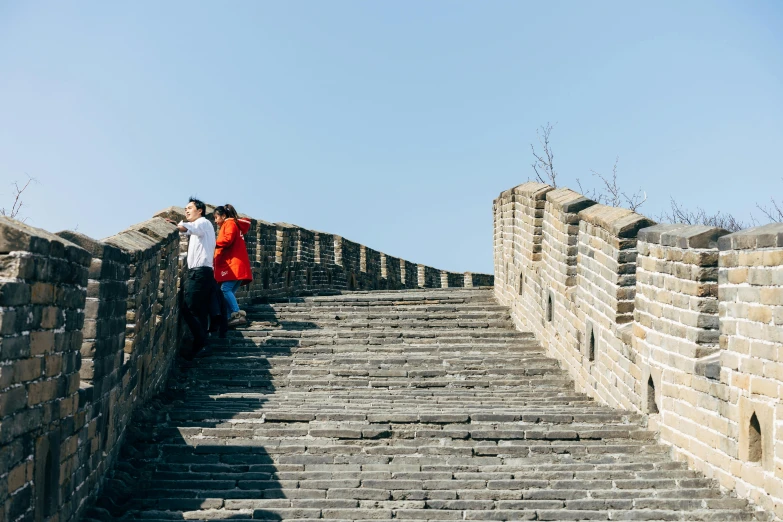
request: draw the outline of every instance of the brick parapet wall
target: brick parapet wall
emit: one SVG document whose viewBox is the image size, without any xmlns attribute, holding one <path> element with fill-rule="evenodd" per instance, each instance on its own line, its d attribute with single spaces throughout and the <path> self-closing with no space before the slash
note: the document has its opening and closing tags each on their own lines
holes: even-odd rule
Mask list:
<svg viewBox="0 0 783 522">
<path fill-rule="evenodd" d="M 738 454 L 731 454 L 732 468 L 736 470 L 737 487 L 762 505 L 774 503 L 778 515 L 783 494 L 783 431 L 779 428 L 783 417 L 781 401 L 783 394 L 783 224 L 774 224 L 723 236 L 718 240 L 719 248 L 718 300 L 720 323 L 720 382 L 728 388 L 730 420 L 735 428 Z M 760 439 L 754 456 L 751 421 L 755 417 L 760 429 Z"/>
<path fill-rule="evenodd" d="M 494 202 L 495 293 L 501 303 L 508 305 L 517 328 L 534 332 L 550 354 L 558 358 L 573 378 L 577 389 L 608 405 L 649 414 L 649 425 L 660 432 L 661 441 L 670 445 L 674 455 L 736 492 L 783 517 L 783 431 L 779 430 L 783 373 L 783 225 L 775 224 L 729 235 L 725 230 L 701 226 L 659 225 L 632 211 L 595 204 L 575 192 L 535 183 L 527 183 L 503 192 Z"/>
<path fill-rule="evenodd" d="M 78 246 L 58 236 L 0 217 L 0 353 L 0 507 L 2 520 L 40 520 L 63 510 L 67 516 L 73 512 L 74 482 L 69 471 L 74 469 L 81 441 L 85 439 L 89 427 L 79 409 L 79 370 L 90 255 Z M 47 473 L 47 465 L 53 472 Z"/>
<path fill-rule="evenodd" d="M 148 220 L 101 241 L 68 230 L 55 235 L 0 216 L 0 521 L 77 521 L 101 488 L 117 488 L 116 498 L 123 498 L 122 473 L 107 481 L 135 410 L 150 398 L 163 390 L 185 330 L 179 322 L 179 283 L 186 261 L 188 238 L 163 218 L 179 220 L 185 216 L 182 207 L 170 207 Z M 256 299 L 276 299 L 356 289 L 417 288 L 419 267 L 430 286 L 491 286 L 492 274 L 454 274 L 402 260 L 334 235 L 285 224 L 252 219 L 246 240 L 255 280 L 237 293 L 242 306 Z M 213 206 L 208 206 L 208 218 L 212 220 Z"/>
</svg>

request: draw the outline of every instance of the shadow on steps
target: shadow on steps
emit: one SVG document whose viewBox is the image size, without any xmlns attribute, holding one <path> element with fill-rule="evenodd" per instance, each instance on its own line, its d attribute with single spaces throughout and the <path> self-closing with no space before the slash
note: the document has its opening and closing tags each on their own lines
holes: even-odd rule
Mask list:
<svg viewBox="0 0 783 522">
<path fill-rule="evenodd" d="M 168 381 L 167 390 L 136 411 L 127 432 L 119 461 L 107 476 L 101 495 L 83 518 L 83 522 L 127 520 L 200 520 L 194 512 L 201 511 L 209 520 L 212 509 L 236 509 L 237 515 L 222 515 L 220 519 L 245 519 L 284 520 L 280 512 L 263 509 L 263 504 L 278 507 L 286 503 L 282 484 L 278 478 L 279 469 L 270 453 L 281 449 L 265 447 L 270 441 L 254 440 L 252 430 L 235 428 L 232 421 L 263 422 L 262 408 L 268 396 L 275 393 L 267 357 L 289 356 L 300 343 L 297 339 L 268 339 L 257 348 L 264 355 L 254 365 L 248 366 L 238 350 L 230 381 L 202 377 L 210 374 L 211 358 L 219 351 L 223 360 L 232 353 L 232 347 L 244 345 L 241 337 L 215 341 L 191 362 L 180 359 Z M 255 305 L 264 317 L 252 325 L 256 331 L 317 329 L 314 323 L 278 322 L 270 305 Z M 225 396 L 226 384 L 234 387 L 243 382 L 242 392 L 245 396 Z M 256 387 L 247 387 L 252 382 L 264 385 Z"/>
</svg>

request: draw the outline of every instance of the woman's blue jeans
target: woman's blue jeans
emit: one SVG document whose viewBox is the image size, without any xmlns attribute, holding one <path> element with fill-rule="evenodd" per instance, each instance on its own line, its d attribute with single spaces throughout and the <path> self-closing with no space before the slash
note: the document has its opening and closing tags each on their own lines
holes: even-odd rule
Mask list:
<svg viewBox="0 0 783 522">
<path fill-rule="evenodd" d="M 229 319 L 232 314 L 239 311 L 239 307 L 235 295 L 241 285 L 241 281 L 225 281 L 220 284 L 223 295 L 226 302 L 226 313 Z"/>
</svg>

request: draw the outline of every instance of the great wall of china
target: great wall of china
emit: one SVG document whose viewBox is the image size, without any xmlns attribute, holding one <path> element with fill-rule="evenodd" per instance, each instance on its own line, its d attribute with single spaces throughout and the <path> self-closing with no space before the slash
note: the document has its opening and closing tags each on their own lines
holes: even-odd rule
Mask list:
<svg viewBox="0 0 783 522">
<path fill-rule="evenodd" d="M 494 275 L 448 272 L 402 260 L 331 234 L 253 219 L 247 242 L 256 280 L 238 296 L 253 321 L 190 366 L 176 359 L 183 332 L 179 321 L 178 286 L 187 239 L 163 218 L 181 219 L 182 209 L 174 207 L 100 242 L 74 232 L 51 233 L 0 217 L 0 522 L 33 521 L 270 519 L 275 520 L 518 520 L 686 520 L 765 519 L 783 514 L 783 436 L 778 430 L 783 361 L 783 223 L 733 233 L 705 226 L 659 225 L 631 211 L 600 205 L 568 189 L 526 183 L 503 192 L 494 202 Z"/>
</svg>

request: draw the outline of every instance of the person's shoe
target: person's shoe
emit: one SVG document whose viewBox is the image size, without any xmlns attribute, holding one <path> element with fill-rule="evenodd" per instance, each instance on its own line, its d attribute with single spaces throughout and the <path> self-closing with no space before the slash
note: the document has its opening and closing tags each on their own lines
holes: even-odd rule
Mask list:
<svg viewBox="0 0 783 522">
<path fill-rule="evenodd" d="M 239 310 L 238 314 L 239 313 L 243 318 L 247 318 L 246 317 L 247 314 L 245 310 Z"/>
<path fill-rule="evenodd" d="M 231 314 L 231 315 L 228 321 L 228 326 L 231 327 L 241 326 L 247 323 L 245 318 L 239 312 L 235 312 Z"/>
</svg>

